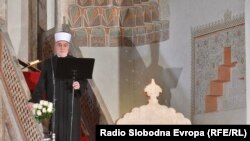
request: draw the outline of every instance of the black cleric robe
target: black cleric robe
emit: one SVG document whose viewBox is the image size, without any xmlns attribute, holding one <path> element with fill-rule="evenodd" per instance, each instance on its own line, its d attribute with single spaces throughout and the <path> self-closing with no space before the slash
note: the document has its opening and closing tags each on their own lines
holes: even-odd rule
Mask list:
<svg viewBox="0 0 250 141">
<path fill-rule="evenodd" d="M 30 102 L 38 103 L 42 97 L 44 93 L 46 93 L 48 101 L 53 102 L 53 95 L 55 92 L 55 111 L 53 115 L 55 118 L 54 128 L 54 132 L 56 136 L 56 141 L 80 141 L 80 116 L 81 118 L 80 109 L 80 98 L 86 88 L 87 81 L 83 80 L 79 81 L 80 85 L 80 90 L 74 90 L 74 93 L 73 90 L 73 86 L 72 88 L 73 81 L 72 79 L 66 80 L 64 80 L 58 79 L 54 77 L 57 69 L 56 66 L 57 66 L 57 62 L 58 56 L 54 56 L 50 58 L 45 60 L 42 64 L 41 69 L 41 74 L 37 85 L 32 95 Z M 72 124 L 71 126 L 72 107 L 72 94 L 74 94 L 73 117 Z M 52 130 L 53 120 L 51 120 L 50 125 L 50 130 Z M 67 57 L 73 57 L 68 55 Z M 71 128 L 72 126 L 72 131 L 71 133 Z M 70 140 L 70 136 L 72 137 Z"/>
</svg>

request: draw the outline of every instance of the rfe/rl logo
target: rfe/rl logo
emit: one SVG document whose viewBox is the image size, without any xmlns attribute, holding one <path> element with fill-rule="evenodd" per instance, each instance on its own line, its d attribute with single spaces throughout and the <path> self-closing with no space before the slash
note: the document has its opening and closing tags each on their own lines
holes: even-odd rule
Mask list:
<svg viewBox="0 0 250 141">
<path fill-rule="evenodd" d="M 211 129 L 210 131 L 210 135 L 213 136 L 244 136 L 244 135 L 241 130 L 242 129 Z"/>
</svg>

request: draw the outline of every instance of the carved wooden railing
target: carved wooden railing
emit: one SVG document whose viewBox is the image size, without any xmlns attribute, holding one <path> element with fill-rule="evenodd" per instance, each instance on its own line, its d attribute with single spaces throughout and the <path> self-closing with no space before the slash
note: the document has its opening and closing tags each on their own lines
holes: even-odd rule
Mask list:
<svg viewBox="0 0 250 141">
<path fill-rule="evenodd" d="M 8 34 L 5 30 L 7 26 L 0 25 L 0 79 L 0 101 L 1 104 L 3 102 L 2 107 L 3 105 L 2 112 L 3 115 L 0 120 L 4 120 L 0 126 L 4 130 L 2 133 L 4 137 L 2 137 L 3 140 L 8 139 L 8 140 L 31 141 L 38 141 L 42 140 L 42 134 L 39 129 L 37 123 L 31 114 L 27 109 L 26 105 L 30 95 L 27 84 L 26 84 L 17 59 Z"/>
</svg>

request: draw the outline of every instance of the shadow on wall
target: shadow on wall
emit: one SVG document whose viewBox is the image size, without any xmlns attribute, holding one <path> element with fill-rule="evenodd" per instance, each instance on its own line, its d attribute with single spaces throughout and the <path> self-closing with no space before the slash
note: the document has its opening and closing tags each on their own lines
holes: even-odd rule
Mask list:
<svg viewBox="0 0 250 141">
<path fill-rule="evenodd" d="M 155 42 L 150 44 L 150 50 L 146 55 L 142 57 L 139 53 L 137 48 L 130 41 L 131 47 L 123 47 L 119 48 L 119 57 L 120 61 L 119 62 L 120 66 L 119 70 L 120 74 L 119 85 L 120 86 L 119 91 L 120 96 L 119 105 L 120 105 L 119 109 L 120 111 L 119 115 L 121 116 L 127 112 L 129 112 L 132 108 L 147 104 L 147 100 L 148 98 L 144 96 L 144 89 L 146 85 L 150 83 L 152 78 L 154 78 L 156 83 L 162 88 L 163 92 L 159 97 L 159 103 L 163 105 L 170 106 L 171 96 L 170 89 L 174 88 L 178 85 L 178 80 L 182 70 L 182 68 L 164 68 L 168 65 L 166 63 L 162 66 L 159 65 L 160 51 L 159 53 L 160 46 L 159 42 Z M 149 59 L 151 60 L 149 66 L 144 63 L 144 59 L 148 60 Z M 148 52 L 147 48 L 144 49 Z"/>
</svg>

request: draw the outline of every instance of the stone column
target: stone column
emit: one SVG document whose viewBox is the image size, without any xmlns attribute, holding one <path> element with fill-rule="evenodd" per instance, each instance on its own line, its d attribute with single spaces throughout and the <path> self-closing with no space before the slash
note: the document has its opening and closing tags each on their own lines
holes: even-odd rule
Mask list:
<svg viewBox="0 0 250 141">
<path fill-rule="evenodd" d="M 44 31 L 48 30 L 47 29 L 47 15 L 51 15 L 49 14 L 51 13 L 47 14 L 47 0 L 39 0 L 38 5 L 38 9 L 37 7 L 38 13 L 38 26 Z"/>
<path fill-rule="evenodd" d="M 247 85 L 246 89 L 247 103 L 246 101 L 247 105 L 247 124 L 250 124 L 250 90 L 249 92 L 250 88 L 250 84 L 249 86 L 250 78 L 250 65 L 249 61 L 250 57 L 250 47 L 249 49 L 250 43 L 250 1 L 248 0 L 246 0 L 245 3 L 245 29 L 246 45 L 245 44 L 246 52 L 246 87 Z"/>
<path fill-rule="evenodd" d="M 47 12 L 45 13 L 49 13 L 51 14 L 47 14 L 47 30 L 48 30 L 55 27 L 55 16 L 56 18 L 55 13 L 55 1 L 57 0 L 50 0 L 48 1 L 47 2 Z"/>
<path fill-rule="evenodd" d="M 67 24 L 68 16 L 67 11 L 68 13 L 68 0 L 56 0 L 56 22 L 55 20 L 56 26 L 55 24 L 56 28 L 56 31 L 62 31 L 63 28 L 62 27 L 63 24 Z"/>
<path fill-rule="evenodd" d="M 1 5 L 0 6 L 0 19 L 7 21 L 6 20 L 6 12 L 7 14 L 6 10 L 7 4 L 7 0 L 0 0 Z"/>
<path fill-rule="evenodd" d="M 29 56 L 28 60 L 31 61 L 36 59 L 37 57 L 37 50 L 38 46 L 37 41 L 38 25 L 38 10 L 37 6 L 38 4 L 38 0 L 31 0 L 33 1 L 28 1 L 29 7 L 28 5 L 29 9 L 29 21 L 28 38 L 28 42 L 29 46 L 28 53 L 29 51 L 28 58 Z"/>
</svg>

